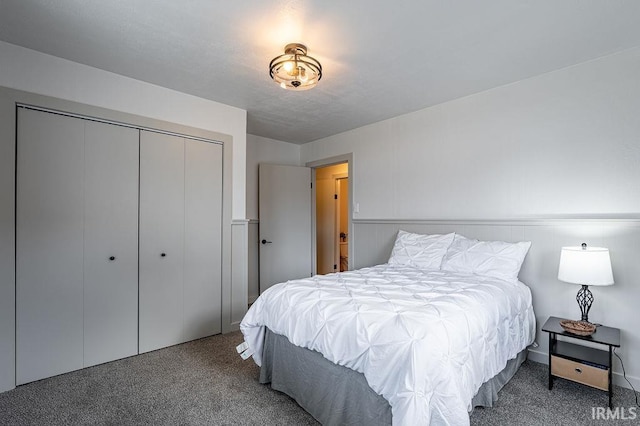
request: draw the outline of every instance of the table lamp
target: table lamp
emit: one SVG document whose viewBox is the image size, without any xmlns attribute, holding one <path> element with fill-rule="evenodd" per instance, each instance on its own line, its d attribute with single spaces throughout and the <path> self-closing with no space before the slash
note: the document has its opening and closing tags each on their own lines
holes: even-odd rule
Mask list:
<svg viewBox="0 0 640 426">
<path fill-rule="evenodd" d="M 588 322 L 588 313 L 591 307 L 594 298 L 587 286 L 606 286 L 614 284 L 609 252 L 608 248 L 594 247 L 587 247 L 587 243 L 583 243 L 580 247 L 562 247 L 561 252 L 558 275 L 558 279 L 565 282 L 582 285 L 582 287 L 578 292 L 576 298 L 582 314 L 582 321 Z"/>
</svg>

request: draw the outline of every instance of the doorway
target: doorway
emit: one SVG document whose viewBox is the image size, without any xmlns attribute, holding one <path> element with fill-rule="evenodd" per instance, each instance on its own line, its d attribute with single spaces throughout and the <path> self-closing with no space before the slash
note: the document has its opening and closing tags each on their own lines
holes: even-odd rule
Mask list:
<svg viewBox="0 0 640 426">
<path fill-rule="evenodd" d="M 349 177 L 348 162 L 334 164 L 315 168 L 315 233 L 316 269 L 318 274 L 325 274 L 349 270 L 349 232 L 350 226 L 349 203 Z"/>
<path fill-rule="evenodd" d="M 259 169 L 259 215 L 260 219 L 257 242 L 258 262 L 257 274 L 259 278 L 258 286 L 260 294 L 273 285 L 288 280 L 350 269 L 354 267 L 352 206 L 353 190 L 352 170 L 353 164 L 353 153 L 307 163 L 303 166 L 287 166 L 261 163 Z M 318 190 L 325 194 L 318 208 Z M 343 213 L 338 215 L 337 204 Z"/>
</svg>

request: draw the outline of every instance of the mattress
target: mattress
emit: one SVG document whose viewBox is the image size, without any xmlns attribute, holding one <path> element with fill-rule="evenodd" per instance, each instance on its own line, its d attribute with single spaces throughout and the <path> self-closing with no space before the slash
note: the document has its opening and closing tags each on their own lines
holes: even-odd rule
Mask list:
<svg viewBox="0 0 640 426">
<path fill-rule="evenodd" d="M 385 399 L 391 407 L 393 424 L 468 424 L 472 400 L 482 384 L 504 369 L 507 363 L 534 340 L 535 322 L 529 288 L 518 281 L 510 282 L 488 277 L 440 272 L 427 272 L 410 267 L 385 264 L 359 270 L 295 280 L 273 286 L 260 296 L 250 309 L 241 324 L 241 329 L 258 365 L 262 364 L 262 353 L 266 328 L 285 337 L 294 345 L 316 351 L 329 361 L 363 374 L 370 388 Z"/>
</svg>

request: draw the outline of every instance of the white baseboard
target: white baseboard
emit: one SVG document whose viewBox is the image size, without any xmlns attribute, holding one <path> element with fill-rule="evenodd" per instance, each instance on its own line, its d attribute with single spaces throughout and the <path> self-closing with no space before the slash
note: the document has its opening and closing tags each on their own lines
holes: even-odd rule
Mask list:
<svg viewBox="0 0 640 426">
<path fill-rule="evenodd" d="M 240 330 L 240 321 L 238 321 L 230 323 L 229 328 L 226 332 L 225 330 L 225 334 L 231 332 L 232 332 Z"/>
<path fill-rule="evenodd" d="M 547 365 L 548 365 L 548 353 L 532 349 L 529 349 L 528 355 L 528 359 L 535 362 L 540 363 Z"/>
</svg>

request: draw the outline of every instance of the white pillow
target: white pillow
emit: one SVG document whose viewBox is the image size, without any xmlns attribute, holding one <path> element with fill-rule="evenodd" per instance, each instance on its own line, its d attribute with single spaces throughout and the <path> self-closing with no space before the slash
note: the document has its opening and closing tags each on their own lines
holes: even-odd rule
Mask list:
<svg viewBox="0 0 640 426">
<path fill-rule="evenodd" d="M 410 233 L 399 229 L 391 255 L 388 262 L 389 264 L 394 265 L 410 266 L 425 270 L 439 270 L 442 263 L 443 258 L 454 238 L 454 233 L 443 235 L 427 235 Z"/>
<path fill-rule="evenodd" d="M 482 241 L 470 239 L 456 233 L 454 240 L 450 246 L 442 262 L 442 270 L 451 272 L 475 274 L 511 281 L 516 281 L 525 257 L 531 245 L 531 242 L 525 242 L 511 243 L 499 241 Z"/>
</svg>

